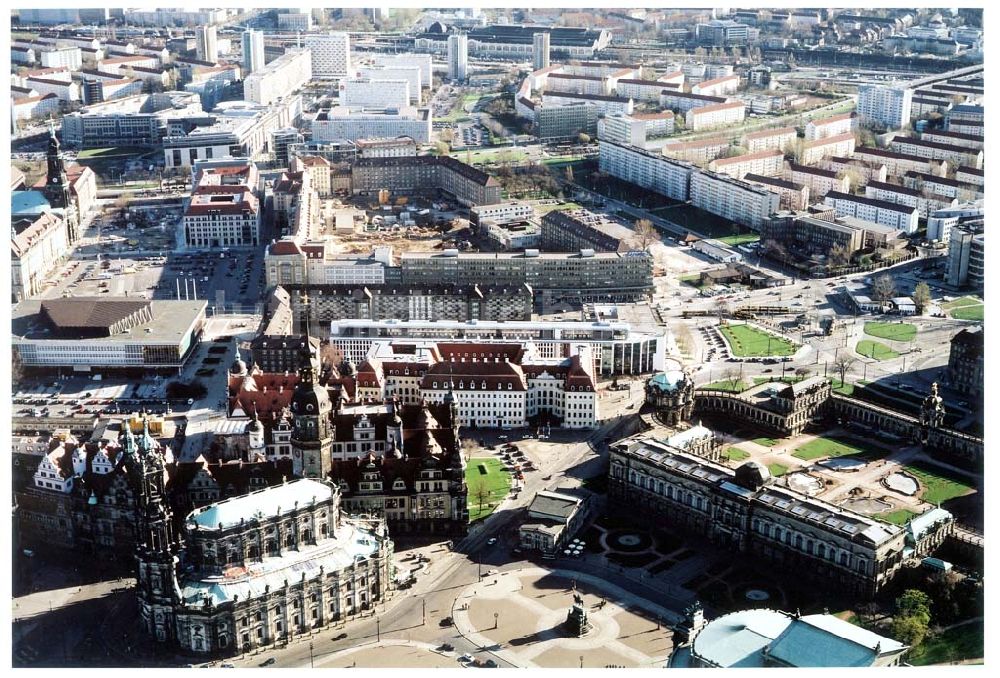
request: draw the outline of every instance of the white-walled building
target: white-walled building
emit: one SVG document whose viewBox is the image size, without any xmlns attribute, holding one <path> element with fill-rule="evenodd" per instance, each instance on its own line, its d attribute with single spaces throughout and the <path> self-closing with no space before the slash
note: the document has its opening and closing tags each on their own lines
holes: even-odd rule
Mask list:
<svg viewBox="0 0 1000 678">
<path fill-rule="evenodd" d="M 916 232 L 918 225 L 918 210 L 914 207 L 909 207 L 882 200 L 832 191 L 826 194 L 824 201 L 826 205 L 833 207 L 838 217 L 847 216 L 869 221 L 903 231 L 908 235 Z"/>
<path fill-rule="evenodd" d="M 415 66 L 421 69 L 421 85 L 429 89 L 433 84 L 433 64 L 431 54 L 420 54 L 406 53 L 404 54 L 372 54 L 371 56 L 374 66 L 391 68 L 400 67 L 408 67 Z"/>
<path fill-rule="evenodd" d="M 244 74 L 249 74 L 257 71 L 263 68 L 265 64 L 264 35 L 262 31 L 252 29 L 248 29 L 242 33 L 242 60 Z"/>
<path fill-rule="evenodd" d="M 312 123 L 313 142 L 328 142 L 340 139 L 355 141 L 359 139 L 367 139 L 406 136 L 410 137 L 419 144 L 429 143 L 432 130 L 432 120 L 429 109 L 420 109 L 411 106 L 384 110 L 354 110 L 345 106 L 338 106 L 320 112 Z"/>
<path fill-rule="evenodd" d="M 742 101 L 704 106 L 688 110 L 685 116 L 685 122 L 688 130 L 694 131 L 713 128 L 742 122 L 745 117 L 745 105 Z"/>
<path fill-rule="evenodd" d="M 690 193 L 691 203 L 697 207 L 722 217 L 754 229 L 759 230 L 764 220 L 779 209 L 780 200 L 778 195 L 754 184 L 734 179 L 728 176 L 711 172 L 702 171 L 694 173 L 691 177 Z"/>
<path fill-rule="evenodd" d="M 858 87 L 858 101 L 856 110 L 862 123 L 869 124 L 883 125 L 890 129 L 899 129 L 910 122 L 910 111 L 912 103 L 913 92 L 910 88 L 870 84 L 863 84 Z"/>
<path fill-rule="evenodd" d="M 203 25 L 195 27 L 196 49 L 197 59 L 213 63 L 217 62 L 219 53 L 217 30 L 214 25 Z"/>
<path fill-rule="evenodd" d="M 69 253 L 68 232 L 65 221 L 52 212 L 41 213 L 30 225 L 18 232 L 13 230 L 11 240 L 11 289 L 14 300 L 18 301 L 36 296 L 43 292 L 49 275 L 65 260 Z"/>
<path fill-rule="evenodd" d="M 830 156 L 849 157 L 853 156 L 856 142 L 854 134 L 850 132 L 837 135 L 818 138 L 810 141 L 805 141 L 802 146 L 800 161 L 802 165 L 813 165 Z"/>
<path fill-rule="evenodd" d="M 805 186 L 809 189 L 810 195 L 814 200 L 821 198 L 831 191 L 845 193 L 850 189 L 850 183 L 847 177 L 835 171 L 790 163 L 785 175 L 786 179 L 793 183 Z"/>
<path fill-rule="evenodd" d="M 293 10 L 285 12 L 277 12 L 277 18 L 278 29 L 286 31 L 306 32 L 312 29 L 312 10 L 307 8 L 305 9 Z"/>
<path fill-rule="evenodd" d="M 828 137 L 832 137 L 848 133 L 852 133 L 856 131 L 858 118 L 857 113 L 846 113 L 838 115 L 810 121 L 805 128 L 805 140 L 811 141 Z"/>
<path fill-rule="evenodd" d="M 797 137 L 796 131 L 794 127 L 786 127 L 782 128 L 764 130 L 747 134 L 744 138 L 744 143 L 750 153 L 773 149 L 784 151 L 790 147 Z"/>
<path fill-rule="evenodd" d="M 62 47 L 49 50 L 42 50 L 39 56 L 43 68 L 65 68 L 75 71 L 83 67 L 82 53 L 80 47 Z"/>
<path fill-rule="evenodd" d="M 736 179 L 742 179 L 745 174 L 750 173 L 765 176 L 779 176 L 784 170 L 784 154 L 779 150 L 765 150 L 728 158 L 718 158 L 710 162 L 708 169 L 712 171 L 727 175 Z"/>
<path fill-rule="evenodd" d="M 893 152 L 927 159 L 947 162 L 955 166 L 968 165 L 978 169 L 982 168 L 984 151 L 953 144 L 940 143 L 908 137 L 895 136 L 888 147 Z"/>
<path fill-rule="evenodd" d="M 920 218 L 926 219 L 930 213 L 936 210 L 953 207 L 959 203 L 957 199 L 933 194 L 929 192 L 926 194 L 917 189 L 895 184 L 876 182 L 869 182 L 865 188 L 865 197 L 881 200 L 916 209 Z"/>
<path fill-rule="evenodd" d="M 760 176 L 752 173 L 744 175 L 742 179 L 747 182 L 759 185 L 779 196 L 779 206 L 780 210 L 801 211 L 806 210 L 810 203 L 810 196 L 808 187 L 775 177 Z"/>
<path fill-rule="evenodd" d="M 448 75 L 449 79 L 457 81 L 465 81 L 468 76 L 468 36 L 465 34 L 454 34 L 447 37 Z"/>
<path fill-rule="evenodd" d="M 543 105 L 565 106 L 582 103 L 588 103 L 592 105 L 605 115 L 616 113 L 633 114 L 633 100 L 624 98 L 602 95 L 576 94 L 567 92 L 547 92 L 543 94 Z"/>
<path fill-rule="evenodd" d="M 258 71 L 247 76 L 244 81 L 244 99 L 250 102 L 266 105 L 291 94 L 312 79 L 312 57 L 309 48 L 290 50 Z"/>
<path fill-rule="evenodd" d="M 358 70 L 358 77 L 375 81 L 390 80 L 405 80 L 409 82 L 409 92 L 410 98 L 409 103 L 416 104 L 420 102 L 422 83 L 420 66 L 372 67 L 363 67 Z"/>
<path fill-rule="evenodd" d="M 737 92 L 739 84 L 739 77 L 734 75 L 730 75 L 703 81 L 691 87 L 691 93 L 695 94 L 711 96 L 726 96 Z"/>
<path fill-rule="evenodd" d="M 630 98 L 636 101 L 659 102 L 661 94 L 665 88 L 665 83 L 659 81 L 655 81 L 636 79 L 619 79 L 616 86 L 615 93 L 618 97 Z"/>
<path fill-rule="evenodd" d="M 667 157 L 662 154 L 647 151 L 602 140 L 598 142 L 599 148 L 599 166 L 601 171 L 644 188 L 649 189 L 675 200 L 686 201 L 689 197 L 691 175 L 696 172 L 696 168 L 689 163 Z"/>
<path fill-rule="evenodd" d="M 350 36 L 345 32 L 330 32 L 323 34 L 310 34 L 304 37 L 304 45 L 311 50 L 312 58 L 312 77 L 321 80 L 337 79 L 347 77 L 351 71 Z"/>
<path fill-rule="evenodd" d="M 339 81 L 339 106 L 353 108 L 396 109 L 404 108 L 410 105 L 410 83 L 407 79 L 377 80 L 369 78 L 350 78 Z"/>
</svg>

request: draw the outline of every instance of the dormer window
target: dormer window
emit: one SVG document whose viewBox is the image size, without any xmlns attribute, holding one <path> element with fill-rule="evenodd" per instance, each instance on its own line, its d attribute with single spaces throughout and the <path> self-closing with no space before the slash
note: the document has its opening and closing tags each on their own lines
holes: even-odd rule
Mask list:
<svg viewBox="0 0 1000 678">
<path fill-rule="evenodd" d="M 487 384 L 486 380 L 483 380 L 481 385 L 482 389 L 486 389 L 487 388 Z"/>
</svg>

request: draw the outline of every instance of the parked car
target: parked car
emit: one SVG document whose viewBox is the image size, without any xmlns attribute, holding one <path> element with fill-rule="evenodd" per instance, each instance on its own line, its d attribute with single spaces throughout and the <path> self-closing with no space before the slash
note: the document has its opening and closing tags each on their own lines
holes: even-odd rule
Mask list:
<svg viewBox="0 0 1000 678">
<path fill-rule="evenodd" d="M 439 627 L 449 627 L 453 625 L 453 618 L 449 616 L 441 619 L 439 623 Z"/>
<path fill-rule="evenodd" d="M 345 639 L 348 637 L 348 633 L 340 633 L 332 638 L 333 641 L 337 641 Z"/>
<path fill-rule="evenodd" d="M 495 537 L 491 537 L 487 542 L 488 545 L 495 545 L 497 542 L 497 538 Z"/>
<path fill-rule="evenodd" d="M 261 667 L 264 667 L 272 665 L 277 661 L 274 657 L 270 657 L 260 664 Z"/>
</svg>

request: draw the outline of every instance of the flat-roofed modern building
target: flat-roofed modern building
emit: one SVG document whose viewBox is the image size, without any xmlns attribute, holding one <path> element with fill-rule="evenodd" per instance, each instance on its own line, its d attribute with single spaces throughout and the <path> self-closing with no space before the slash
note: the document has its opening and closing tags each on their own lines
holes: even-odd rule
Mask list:
<svg viewBox="0 0 1000 678">
<path fill-rule="evenodd" d="M 290 50 L 258 71 L 248 75 L 244 81 L 244 100 L 259 104 L 268 105 L 291 94 L 307 83 L 312 77 L 312 55 L 308 48 Z"/>
<path fill-rule="evenodd" d="M 779 150 L 765 150 L 727 158 L 716 158 L 709 163 L 708 170 L 730 176 L 736 179 L 741 179 L 748 173 L 764 176 L 779 176 L 784 170 L 784 154 Z"/>
<path fill-rule="evenodd" d="M 421 69 L 417 64 L 410 66 L 393 66 L 361 67 L 358 71 L 359 78 L 379 82 L 387 80 L 392 81 L 403 79 L 409 83 L 410 104 L 419 104 L 422 90 Z"/>
<path fill-rule="evenodd" d="M 691 177 L 691 202 L 695 206 L 722 217 L 759 231 L 764 220 L 779 209 L 780 199 L 778 195 L 758 185 L 734 179 L 729 176 L 706 171 L 694 173 Z"/>
<path fill-rule="evenodd" d="M 686 162 L 667 157 L 662 154 L 601 140 L 599 144 L 599 166 L 602 171 L 623 180 L 654 191 L 675 200 L 685 201 L 689 199 L 691 176 L 697 171 L 696 167 Z"/>
<path fill-rule="evenodd" d="M 341 80 L 339 84 L 339 105 L 354 109 L 358 108 L 381 109 L 399 109 L 409 106 L 411 102 L 411 90 L 409 80 L 401 78 L 394 79 L 350 78 Z"/>
<path fill-rule="evenodd" d="M 181 369 L 197 343 L 204 323 L 207 301 L 153 301 L 124 298 L 75 297 L 46 300 L 33 299 L 22 301 L 13 308 L 12 317 L 13 346 L 25 366 L 39 369 L 84 372 L 131 369 L 164 371 Z"/>
<path fill-rule="evenodd" d="M 420 109 L 409 106 L 397 109 L 373 110 L 353 110 L 345 106 L 337 106 L 319 112 L 312 123 L 313 142 L 330 142 L 338 140 L 356 141 L 360 139 L 393 138 L 403 136 L 408 136 L 418 143 L 429 143 L 432 130 L 432 120 L 429 108 Z"/>
<path fill-rule="evenodd" d="M 532 61 L 534 50 L 534 36 L 540 27 L 531 25 L 509 24 L 499 25 L 495 24 L 471 29 L 468 33 L 468 52 L 471 56 L 524 61 Z M 609 45 L 613 36 L 609 30 L 568 27 L 546 27 L 550 40 L 550 52 L 552 59 L 589 59 Z M 446 53 L 448 33 L 421 33 L 414 38 L 414 50 L 437 53 Z"/>
<path fill-rule="evenodd" d="M 854 217 L 898 229 L 908 234 L 915 233 L 918 227 L 918 209 L 882 200 L 833 191 L 826 194 L 824 200 L 825 204 L 834 208 L 838 216 L 845 216 Z"/>
<path fill-rule="evenodd" d="M 881 125 L 889 129 L 898 129 L 910 123 L 910 109 L 912 104 L 913 90 L 909 88 L 871 84 L 863 84 L 858 87 L 858 95 L 857 112 L 862 123 Z"/>
<path fill-rule="evenodd" d="M 350 48 L 350 38 L 347 32 L 332 32 L 315 34 L 307 34 L 304 39 L 304 44 L 311 52 L 311 69 L 313 78 L 321 80 L 328 80 L 346 77 L 350 74 L 352 66 Z"/>
</svg>

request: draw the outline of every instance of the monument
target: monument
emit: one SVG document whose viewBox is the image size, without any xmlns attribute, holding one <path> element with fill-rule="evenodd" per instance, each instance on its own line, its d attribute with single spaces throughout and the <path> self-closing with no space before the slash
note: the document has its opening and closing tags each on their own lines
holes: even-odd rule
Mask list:
<svg viewBox="0 0 1000 678">
<path fill-rule="evenodd" d="M 578 594 L 574 594 L 574 603 L 567 614 L 567 618 L 564 625 L 570 635 L 577 637 L 583 637 L 592 627 L 588 620 L 588 614 L 583 602 L 582 596 Z"/>
</svg>

